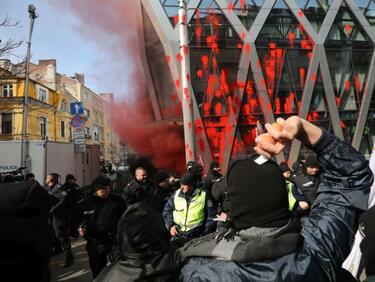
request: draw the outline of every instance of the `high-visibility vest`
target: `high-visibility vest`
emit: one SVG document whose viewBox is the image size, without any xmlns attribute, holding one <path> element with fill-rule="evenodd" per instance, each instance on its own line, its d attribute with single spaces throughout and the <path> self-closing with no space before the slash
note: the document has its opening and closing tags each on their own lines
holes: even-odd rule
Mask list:
<svg viewBox="0 0 375 282">
<path fill-rule="evenodd" d="M 296 203 L 296 200 L 293 194 L 293 183 L 289 182 L 291 181 L 286 181 L 288 195 L 289 209 L 291 211 L 293 211 L 294 207 Z"/>
<path fill-rule="evenodd" d="M 174 203 L 173 220 L 178 226 L 180 231 L 185 232 L 193 229 L 201 225 L 205 218 L 204 208 L 205 208 L 206 193 L 198 188 L 198 191 L 195 191 L 196 193 L 189 203 L 187 203 L 186 199 L 179 196 L 180 192 L 176 192 L 174 198 Z"/>
</svg>

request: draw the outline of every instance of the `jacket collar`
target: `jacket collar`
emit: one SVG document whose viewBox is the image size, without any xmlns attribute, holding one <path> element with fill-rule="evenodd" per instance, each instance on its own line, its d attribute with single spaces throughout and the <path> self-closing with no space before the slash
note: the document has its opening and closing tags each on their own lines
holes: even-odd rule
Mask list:
<svg viewBox="0 0 375 282">
<path fill-rule="evenodd" d="M 199 192 L 200 194 L 200 189 L 197 189 L 199 188 L 195 186 L 194 189 L 194 191 L 189 195 L 189 199 L 195 198 L 193 197 L 198 194 Z M 184 193 L 183 194 L 180 188 L 178 191 L 178 197 L 185 198 Z"/>
</svg>

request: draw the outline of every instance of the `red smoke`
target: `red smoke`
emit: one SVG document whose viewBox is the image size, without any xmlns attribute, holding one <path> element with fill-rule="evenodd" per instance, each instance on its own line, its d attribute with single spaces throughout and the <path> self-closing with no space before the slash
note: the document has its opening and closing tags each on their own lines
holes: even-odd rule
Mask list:
<svg viewBox="0 0 375 282">
<path fill-rule="evenodd" d="M 113 106 L 113 120 L 118 135 L 129 144 L 132 149 L 141 155 L 151 157 L 155 167 L 169 169 L 183 173 L 185 165 L 184 158 L 184 141 L 182 138 L 183 133 L 181 127 L 175 124 L 170 124 L 166 122 L 152 122 L 153 119 L 149 104 L 141 101 L 142 102 L 130 103 L 126 102 L 118 103 Z"/>
<path fill-rule="evenodd" d="M 125 82 L 126 87 L 126 93 L 114 93 L 119 97 L 126 97 L 120 102 L 116 102 L 112 107 L 112 119 L 116 130 L 121 140 L 126 141 L 131 149 L 144 156 L 150 157 L 156 167 L 183 172 L 185 164 L 183 133 L 180 127 L 162 122 L 154 124 L 153 112 L 150 105 L 146 85 L 146 81 L 142 67 L 138 34 L 141 32 L 137 24 L 138 9 L 136 1 L 111 0 L 103 1 L 98 0 L 82 1 L 64 0 L 57 3 L 51 1 L 51 5 L 61 5 L 63 9 L 69 8 L 81 22 L 77 28 L 82 37 L 96 43 L 102 53 L 107 55 L 110 59 L 104 64 L 97 65 L 100 72 L 100 80 L 110 80 L 117 83 L 119 90 Z"/>
</svg>

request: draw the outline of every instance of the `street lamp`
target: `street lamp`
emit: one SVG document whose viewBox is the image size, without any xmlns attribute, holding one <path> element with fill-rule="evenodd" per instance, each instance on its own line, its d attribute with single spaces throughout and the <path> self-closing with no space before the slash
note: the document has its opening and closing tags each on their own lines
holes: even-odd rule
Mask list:
<svg viewBox="0 0 375 282">
<path fill-rule="evenodd" d="M 22 132 L 21 153 L 21 167 L 27 167 L 26 172 L 28 171 L 27 158 L 27 152 L 28 154 L 27 145 L 27 133 L 28 111 L 28 102 L 29 104 L 28 98 L 29 76 L 30 59 L 31 49 L 31 41 L 34 23 L 34 20 L 39 16 L 36 12 L 36 7 L 32 4 L 28 5 L 28 10 L 30 21 L 29 35 L 27 45 L 26 67 L 25 74 L 24 97 L 24 108 L 22 128 Z"/>
</svg>

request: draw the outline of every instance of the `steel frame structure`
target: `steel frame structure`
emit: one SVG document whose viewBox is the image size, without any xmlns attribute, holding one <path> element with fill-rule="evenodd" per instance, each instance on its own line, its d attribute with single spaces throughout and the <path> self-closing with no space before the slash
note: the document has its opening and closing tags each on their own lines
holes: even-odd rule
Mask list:
<svg viewBox="0 0 375 282">
<path fill-rule="evenodd" d="M 343 139 L 343 132 L 339 122 L 340 120 L 338 108 L 336 104 L 334 90 L 324 45 L 340 7 L 344 2 L 351 11 L 371 41 L 375 46 L 375 31 L 370 25 L 368 21 L 354 0 L 333 0 L 327 12 L 319 32 L 316 32 L 312 25 L 299 7 L 296 0 L 284 0 L 289 10 L 314 43 L 311 60 L 308 68 L 306 78 L 316 77 L 319 69 L 322 77 L 326 102 L 332 125 L 333 131 L 339 138 Z M 165 55 L 170 57 L 168 64 L 171 76 L 174 81 L 178 80 L 180 75 L 180 69 L 178 60 L 175 55 L 179 52 L 179 41 L 178 24 L 174 29 L 159 0 L 138 0 L 138 15 L 140 30 L 140 42 L 143 64 L 148 85 L 150 98 L 156 120 L 163 119 L 158 101 L 157 94 L 152 83 L 152 77 L 147 59 L 145 55 L 145 44 L 143 34 L 143 13 L 147 13 L 164 49 Z M 224 0 L 213 0 L 220 9 L 238 36 L 245 34 L 243 45 L 248 44 L 252 50 L 257 50 L 255 42 L 277 0 L 265 0 L 249 30 L 243 24 L 237 15 L 228 9 L 228 2 Z M 244 47 L 241 52 L 237 77 L 237 81 L 245 81 L 251 71 L 258 94 L 265 102 L 261 104 L 265 122 L 273 123 L 275 119 L 273 110 L 266 106 L 269 102 L 269 96 L 264 82 L 265 76 L 259 63 L 258 52 L 251 52 L 249 56 Z M 354 148 L 359 149 L 362 136 L 375 84 L 375 52 L 373 52 L 366 83 L 364 87 L 363 98 L 360 108 L 356 127 L 352 142 Z M 223 153 L 222 169 L 225 171 L 230 161 L 234 137 L 237 130 L 240 108 L 235 111 L 230 111 L 225 133 L 225 147 Z M 299 116 L 303 118 L 307 118 L 315 84 L 315 79 L 307 79 L 303 91 Z M 189 87 L 192 98 L 195 123 L 202 124 L 202 117 L 198 107 L 191 81 Z M 188 5 L 187 24 L 191 21 L 195 11 L 203 0 L 189 0 Z M 301 144 L 295 140 L 291 146 L 288 161 L 293 162 L 297 159 Z M 197 152 L 202 158 L 204 163 L 208 164 L 212 159 L 211 152 L 201 152 L 196 145 Z M 244 88 L 238 88 L 233 95 L 242 101 L 244 93 Z M 204 144 L 205 148 L 209 148 L 208 136 L 204 134 L 200 137 Z M 183 94 L 180 87 L 176 86 L 178 97 L 181 104 Z M 284 160 L 284 155 L 280 154 L 277 158 L 278 162 Z"/>
</svg>

